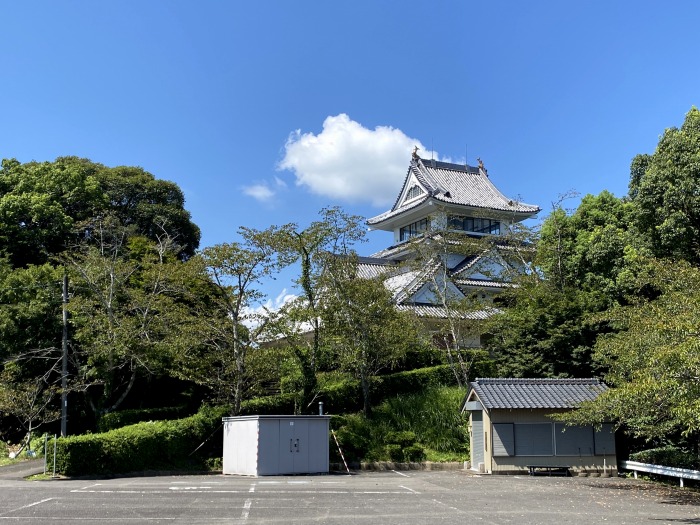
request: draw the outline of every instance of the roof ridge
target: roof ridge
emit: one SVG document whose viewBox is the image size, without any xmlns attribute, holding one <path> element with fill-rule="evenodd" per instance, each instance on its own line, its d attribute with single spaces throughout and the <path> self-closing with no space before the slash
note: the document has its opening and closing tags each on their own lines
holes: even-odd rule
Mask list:
<svg viewBox="0 0 700 525">
<path fill-rule="evenodd" d="M 522 383 L 520 384 L 529 383 L 555 383 L 559 384 L 568 383 L 577 384 L 575 383 L 584 384 L 595 382 L 599 383 L 602 381 L 597 378 L 477 378 L 472 382 L 484 382 L 484 381 L 503 384 L 514 383 Z"/>
</svg>

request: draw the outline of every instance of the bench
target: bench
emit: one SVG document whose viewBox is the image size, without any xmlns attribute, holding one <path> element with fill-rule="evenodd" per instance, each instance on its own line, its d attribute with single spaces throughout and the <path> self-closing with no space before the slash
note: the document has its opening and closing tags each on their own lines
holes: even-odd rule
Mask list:
<svg viewBox="0 0 700 525">
<path fill-rule="evenodd" d="M 529 472 L 529 476 L 542 475 L 546 475 L 550 476 L 555 475 L 569 476 L 570 474 L 569 470 L 571 467 L 569 466 L 553 465 L 527 465 Z"/>
</svg>

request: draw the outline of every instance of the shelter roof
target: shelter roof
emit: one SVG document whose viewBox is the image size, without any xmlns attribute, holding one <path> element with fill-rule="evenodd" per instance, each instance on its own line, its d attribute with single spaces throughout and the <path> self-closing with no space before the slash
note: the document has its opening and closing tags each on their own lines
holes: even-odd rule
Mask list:
<svg viewBox="0 0 700 525">
<path fill-rule="evenodd" d="M 540 408 L 551 409 L 574 408 L 584 401 L 592 401 L 608 388 L 605 384 L 594 378 L 582 379 L 557 379 L 479 378 L 470 383 L 471 391 L 467 399 L 472 399 L 474 392 L 485 409 L 515 409 L 519 408 L 528 409 Z"/>
</svg>

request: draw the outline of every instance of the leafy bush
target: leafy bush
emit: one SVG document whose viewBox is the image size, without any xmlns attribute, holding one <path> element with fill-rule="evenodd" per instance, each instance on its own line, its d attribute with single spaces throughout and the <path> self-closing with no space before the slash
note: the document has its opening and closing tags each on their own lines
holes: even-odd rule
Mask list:
<svg viewBox="0 0 700 525">
<path fill-rule="evenodd" d="M 99 432 L 107 432 L 111 430 L 146 421 L 150 421 L 176 419 L 191 415 L 190 413 L 185 413 L 185 407 L 166 407 L 162 408 L 124 410 L 105 414 L 99 419 L 97 426 Z"/>
<path fill-rule="evenodd" d="M 419 369 L 387 375 L 372 378 L 371 396 L 372 403 L 376 404 L 391 396 L 419 392 L 424 389 L 428 388 L 455 384 L 455 378 L 449 366 L 445 365 L 434 366 L 434 367 Z M 349 379 L 324 387 L 320 400 L 324 401 L 327 413 L 352 413 L 360 410 L 363 405 L 363 399 L 360 381 Z"/>
<path fill-rule="evenodd" d="M 404 461 L 411 462 L 420 462 L 426 459 L 426 453 L 424 447 L 418 444 L 414 444 L 407 447 L 403 450 Z"/>
<path fill-rule="evenodd" d="M 405 462 L 419 462 L 425 459 L 426 456 L 424 447 L 417 443 L 415 433 L 408 431 L 400 431 L 396 432 L 388 432 L 385 439 L 387 443 L 385 449 L 389 458 L 394 461 Z"/>
<path fill-rule="evenodd" d="M 262 397 L 243 401 L 241 405 L 241 415 L 276 415 L 293 414 L 295 406 L 295 394 L 280 394 L 272 396 Z"/>
<path fill-rule="evenodd" d="M 644 463 L 679 468 L 696 469 L 700 468 L 700 461 L 698 457 L 692 453 L 674 446 L 670 445 L 663 447 L 650 449 L 634 453 L 630 455 L 630 460 Z"/>
<path fill-rule="evenodd" d="M 386 442 L 391 444 L 395 444 L 401 447 L 407 447 L 413 445 L 416 441 L 416 436 L 414 432 L 408 431 L 399 431 L 397 432 L 391 432 L 386 435 Z"/>
<path fill-rule="evenodd" d="M 342 449 L 344 457 L 348 461 L 360 461 L 365 458 L 371 443 L 370 435 L 367 431 L 365 418 L 359 415 L 351 415 L 340 417 L 333 416 L 331 420 L 331 428 L 337 428 L 336 437 Z M 332 461 L 340 461 L 341 459 L 334 442 L 332 442 L 330 448 Z"/>
<path fill-rule="evenodd" d="M 466 419 L 460 411 L 464 393 L 461 389 L 453 387 L 436 387 L 416 394 L 397 396 L 388 399 L 375 409 L 375 417 L 384 419 L 394 428 L 405 431 L 410 431 L 415 435 L 418 442 L 430 449 L 439 452 L 453 452 L 466 455 L 468 448 L 468 434 L 466 428 Z"/>
</svg>

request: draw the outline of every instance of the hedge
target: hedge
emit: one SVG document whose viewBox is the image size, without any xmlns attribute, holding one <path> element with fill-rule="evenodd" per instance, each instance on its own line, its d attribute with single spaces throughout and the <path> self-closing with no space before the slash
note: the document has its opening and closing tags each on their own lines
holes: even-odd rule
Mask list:
<svg viewBox="0 0 700 525">
<path fill-rule="evenodd" d="M 150 470 L 195 469 L 204 469 L 208 458 L 221 453 L 221 439 L 209 438 L 216 433 L 221 425 L 221 419 L 229 412 L 227 407 L 211 408 L 207 407 L 194 415 L 183 419 L 171 421 L 145 422 L 98 434 L 89 434 L 59 439 L 57 445 L 56 469 L 66 476 L 91 475 L 97 474 L 102 475 Z M 205 445 L 197 449 L 200 444 L 205 442 Z"/>
<path fill-rule="evenodd" d="M 105 414 L 98 421 L 97 428 L 99 432 L 105 432 L 126 426 L 147 421 L 172 420 L 192 415 L 191 411 L 188 412 L 185 407 L 165 407 L 163 408 L 139 409 L 124 410 Z"/>
<path fill-rule="evenodd" d="M 694 454 L 685 450 L 670 445 L 664 447 L 649 449 L 630 454 L 630 459 L 633 461 L 670 467 L 692 469 L 694 470 L 700 468 L 700 459 Z"/>
<path fill-rule="evenodd" d="M 418 369 L 372 378 L 370 396 L 372 405 L 377 404 L 385 399 L 398 394 L 408 394 L 418 392 L 428 387 L 456 385 L 456 379 L 452 370 L 449 365 L 440 365 L 433 367 Z M 318 399 L 324 402 L 324 407 L 327 413 L 339 414 L 357 412 L 363 408 L 363 395 L 359 380 L 348 380 L 325 388 Z"/>
</svg>

